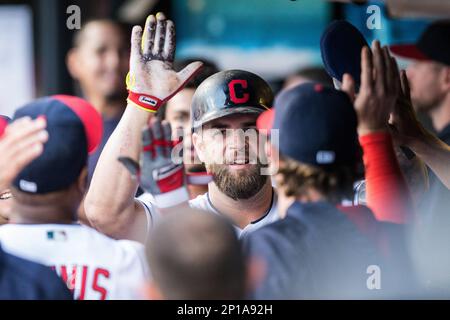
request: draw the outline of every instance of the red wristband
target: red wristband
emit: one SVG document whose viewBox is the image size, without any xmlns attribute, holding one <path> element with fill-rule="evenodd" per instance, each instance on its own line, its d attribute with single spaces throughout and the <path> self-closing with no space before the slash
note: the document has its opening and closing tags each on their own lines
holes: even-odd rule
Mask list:
<svg viewBox="0 0 450 320">
<path fill-rule="evenodd" d="M 131 91 L 129 91 L 128 100 L 132 102 L 139 107 L 142 108 L 147 111 L 153 112 L 157 112 L 158 110 L 165 101 L 153 96 L 149 95 L 136 93 Z"/>
</svg>

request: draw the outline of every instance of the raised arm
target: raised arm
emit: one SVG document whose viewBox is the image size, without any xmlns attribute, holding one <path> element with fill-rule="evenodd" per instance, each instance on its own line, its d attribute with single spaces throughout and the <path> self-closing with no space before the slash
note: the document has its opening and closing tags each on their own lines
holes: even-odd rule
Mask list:
<svg viewBox="0 0 450 320">
<path fill-rule="evenodd" d="M 446 187 L 450 189 L 450 146 L 449 146 L 423 127 L 417 118 L 411 103 L 410 94 L 410 90 L 406 73 L 403 69 L 401 73 L 402 94 L 402 98 L 395 108 L 390 120 L 393 137 L 401 144 L 409 147 L 420 158 L 426 163 Z"/>
<path fill-rule="evenodd" d="M 194 62 L 178 73 L 172 69 L 175 50 L 175 28 L 173 22 L 167 19 L 161 12 L 155 16 L 151 15 L 147 18 L 143 33 L 141 26 L 135 26 L 132 31 L 131 43 L 130 72 L 127 78 L 129 94 L 127 107 L 118 125 L 106 144 L 98 161 L 85 201 L 85 208 L 86 214 L 92 225 L 102 232 L 115 238 L 145 241 L 147 229 L 147 220 L 143 206 L 134 199 L 138 184 L 137 180 L 133 179 L 125 167 L 117 159 L 121 157 L 127 157 L 139 161 L 142 131 L 161 105 L 179 91 L 201 66 L 200 62 Z"/>
<path fill-rule="evenodd" d="M 428 165 L 435 174 L 448 189 L 450 189 L 450 146 L 446 144 L 435 136 L 430 133 L 420 139 L 416 141 L 412 142 L 409 146 L 417 155 L 420 158 Z"/>
<path fill-rule="evenodd" d="M 410 221 L 413 215 L 413 208 L 410 193 L 397 161 L 388 127 L 389 114 L 393 110 L 398 98 L 400 87 L 400 80 L 396 62 L 389 54 L 386 47 L 381 49 L 379 42 L 374 41 L 371 52 L 366 46 L 362 51 L 361 67 L 362 71 L 361 78 L 361 89 L 354 102 L 358 117 L 358 133 L 364 156 L 363 156 L 365 171 L 367 204 L 372 210 L 377 220 L 399 223 L 404 223 Z M 343 88 L 350 96 L 354 96 L 354 82 L 348 74 L 344 78 Z"/>
</svg>

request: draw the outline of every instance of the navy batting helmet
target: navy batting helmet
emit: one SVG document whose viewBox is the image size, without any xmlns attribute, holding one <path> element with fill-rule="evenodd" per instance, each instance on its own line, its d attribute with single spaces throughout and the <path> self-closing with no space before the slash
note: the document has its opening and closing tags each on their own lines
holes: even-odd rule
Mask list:
<svg viewBox="0 0 450 320">
<path fill-rule="evenodd" d="M 271 89 L 267 83 L 260 77 L 250 72 L 239 70 L 229 70 L 216 73 L 205 80 L 197 89 L 193 97 L 191 114 L 192 126 L 194 130 L 206 123 L 213 120 L 233 114 L 259 114 L 271 107 L 273 102 L 273 94 Z"/>
</svg>

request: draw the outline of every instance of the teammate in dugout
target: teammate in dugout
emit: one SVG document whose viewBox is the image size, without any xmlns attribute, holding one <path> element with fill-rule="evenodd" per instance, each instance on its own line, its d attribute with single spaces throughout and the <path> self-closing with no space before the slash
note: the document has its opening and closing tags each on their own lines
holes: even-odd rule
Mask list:
<svg viewBox="0 0 450 320">
<path fill-rule="evenodd" d="M 270 164 L 280 168 L 276 176 L 279 195 L 279 211 L 284 219 L 256 231 L 243 240 L 247 255 L 263 257 L 268 271 L 264 280 L 254 293 L 254 297 L 262 299 L 285 298 L 372 298 L 414 297 L 417 288 L 401 226 L 390 223 L 376 221 L 372 212 L 367 207 L 343 205 L 343 200 L 350 198 L 353 193 L 352 186 L 358 175 L 356 168 L 358 161 L 358 133 L 360 141 L 376 138 L 386 133 L 389 115 L 395 104 L 397 94 L 402 98 L 407 94 L 407 82 L 404 72 L 401 79 L 394 59 L 375 41 L 370 52 L 366 46 L 362 51 L 362 80 L 361 89 L 354 103 L 356 113 L 349 98 L 354 96 L 354 81 L 346 74 L 344 88 L 348 94 L 317 84 L 300 85 L 282 93 L 276 99 L 274 109 L 263 114 L 258 120 L 258 126 L 262 129 L 279 129 L 280 142 L 272 141 L 269 146 L 269 155 L 280 153 L 280 159 L 273 157 Z M 382 291 L 372 290 L 367 284 L 367 272 L 369 266 L 378 266 L 382 271 Z M 297 135 L 310 138 L 298 140 Z"/>
<path fill-rule="evenodd" d="M 441 293 L 446 297 L 450 296 L 450 279 L 448 271 L 450 264 L 447 245 L 450 241 L 449 233 L 450 221 L 449 209 L 450 205 L 450 193 L 448 181 L 445 180 L 446 172 L 448 177 L 448 157 L 444 156 L 449 153 L 450 133 L 450 46 L 448 40 L 450 36 L 450 20 L 439 20 L 430 24 L 424 31 L 415 44 L 391 45 L 391 51 L 399 56 L 413 60 L 406 70 L 411 86 L 411 99 L 414 107 L 430 116 L 433 126 L 437 133 L 437 137 L 426 131 L 414 117 L 414 110 L 403 110 L 413 119 L 405 125 L 399 127 L 403 130 L 396 136 L 400 142 L 407 146 L 429 166 L 430 188 L 423 196 L 423 200 L 417 210 L 418 214 L 418 223 L 416 232 L 412 235 L 412 239 L 415 243 L 415 260 L 424 282 L 429 287 Z"/>
<path fill-rule="evenodd" d="M 76 299 L 139 299 L 139 290 L 147 279 L 148 273 L 144 249 L 141 243 L 129 241 L 119 241 L 109 238 L 93 229 L 77 223 L 77 209 L 84 195 L 86 186 L 88 152 L 93 152 L 100 142 L 102 135 L 102 126 L 101 117 L 91 105 L 80 98 L 69 96 L 53 96 L 37 100 L 17 110 L 13 119 L 18 123 L 27 121 L 27 117 L 36 119 L 29 127 L 32 132 L 36 132 L 34 142 L 29 144 L 29 152 L 40 156 L 19 171 L 7 170 L 8 175 L 16 174 L 10 188 L 14 199 L 10 217 L 10 223 L 0 227 L 0 240 L 3 250 L 11 254 L 52 267 L 67 285 Z M 20 146 L 11 146 L 10 156 L 14 156 L 13 150 Z M 20 164 L 23 159 L 19 158 L 12 160 Z"/>
<path fill-rule="evenodd" d="M 90 181 L 102 148 L 117 124 L 125 108 L 124 98 L 128 95 L 123 80 L 127 73 L 130 51 L 125 27 L 113 21 L 104 19 L 96 19 L 86 22 L 74 35 L 72 48 L 68 51 L 66 59 L 67 68 L 71 76 L 78 84 L 85 99 L 92 104 L 101 115 L 103 122 L 103 136 L 100 144 L 96 151 L 88 157 L 88 181 Z"/>
<path fill-rule="evenodd" d="M 45 299 L 58 300 L 63 299 L 72 300 L 73 296 L 64 283 L 51 269 L 45 266 L 13 256 L 3 251 L 0 242 L 0 300 L 40 300 Z M 9 188 L 16 175 L 27 165 L 41 154 L 44 148 L 43 146 L 48 138 L 48 134 L 45 129 L 46 125 L 45 120 L 41 119 L 34 120 L 27 118 L 23 118 L 9 125 L 6 117 L 0 116 L 0 167 L 0 193 Z M 6 201 L 2 199 L 0 203 Z"/>
<path fill-rule="evenodd" d="M 228 220 L 222 217 L 197 210 L 188 208 L 182 212 L 170 214 L 157 225 L 150 235 L 147 247 L 147 256 L 152 277 L 145 290 L 147 297 L 152 300 L 168 299 L 185 300 L 221 300 L 228 299 L 237 300 L 244 299 L 256 276 L 257 265 L 246 263 L 237 235 Z"/>
</svg>

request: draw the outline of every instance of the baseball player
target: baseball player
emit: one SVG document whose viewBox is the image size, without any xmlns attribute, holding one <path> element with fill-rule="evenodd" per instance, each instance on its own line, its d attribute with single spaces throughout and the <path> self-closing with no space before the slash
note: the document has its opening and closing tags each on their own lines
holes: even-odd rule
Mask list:
<svg viewBox="0 0 450 320">
<path fill-rule="evenodd" d="M 387 118 L 388 114 L 385 110 L 391 111 L 400 99 L 398 89 L 396 85 L 396 63 L 390 59 L 386 59 L 386 64 L 380 64 L 382 73 L 386 76 L 384 82 L 370 89 L 369 94 L 358 94 L 362 77 L 362 71 L 361 64 L 364 56 L 360 53 L 364 52 L 363 48 L 369 46 L 361 32 L 350 23 L 344 20 L 338 20 L 331 23 L 324 31 L 320 41 L 322 60 L 327 71 L 332 78 L 336 88 L 345 90 L 352 99 L 360 118 L 359 140 L 363 153 L 365 180 L 357 182 L 354 202 L 367 204 L 371 209 L 377 220 L 398 223 L 409 223 L 414 216 L 410 190 L 417 194 L 422 193 L 426 177 L 421 170 L 416 171 L 421 165 L 410 151 L 403 150 L 397 145 L 393 143 L 390 133 L 385 130 L 387 125 L 385 118 L 377 132 L 372 132 L 360 124 L 373 122 L 382 117 Z M 373 113 L 367 113 L 366 109 L 361 108 L 368 97 L 385 108 L 373 109 Z M 382 48 L 378 42 L 373 43 L 384 55 L 389 56 L 387 48 Z M 414 180 L 413 188 L 406 184 L 404 174 L 409 179 Z"/>
<path fill-rule="evenodd" d="M 21 169 L 42 153 L 43 148 L 43 144 L 47 139 L 45 128 L 45 121 L 41 119 L 32 120 L 28 118 L 24 118 L 17 121 L 8 126 L 10 119 L 0 115 L 0 194 L 0 224 L 7 223 L 12 203 L 12 198 L 9 188 L 12 181 Z"/>
<path fill-rule="evenodd" d="M 231 224 L 225 219 L 219 216 L 193 209 L 185 211 L 171 214 L 159 223 L 150 235 L 147 248 L 147 255 L 152 274 L 152 278 L 146 290 L 148 297 L 152 300 L 168 299 L 189 300 L 244 299 L 246 292 L 247 265 L 244 259 L 240 244 Z"/>
<path fill-rule="evenodd" d="M 85 192 L 88 152 L 94 151 L 101 139 L 102 134 L 101 117 L 90 104 L 79 98 L 68 96 L 53 96 L 40 99 L 17 110 L 14 117 L 18 124 L 27 122 L 27 117 L 35 119 L 27 130 L 36 132 L 34 151 L 43 153 L 19 172 L 12 183 L 11 191 L 14 199 L 10 217 L 10 224 L 0 227 L 0 241 L 4 250 L 11 254 L 52 267 L 65 282 L 76 299 L 131 299 L 139 297 L 139 289 L 147 279 L 147 269 L 143 245 L 130 241 L 116 241 L 88 227 L 76 223 L 77 219 L 77 209 Z"/>
<path fill-rule="evenodd" d="M 45 266 L 29 261 L 17 257 L 4 252 L 0 246 L 0 300 L 73 300 L 72 294 L 58 276 L 52 270 Z"/>
<path fill-rule="evenodd" d="M 352 197 L 354 181 L 358 178 L 357 166 L 360 161 L 358 140 L 377 137 L 387 131 L 387 121 L 392 106 L 391 97 L 400 86 L 399 73 L 392 59 L 378 42 L 374 42 L 371 53 L 366 46 L 362 51 L 361 90 L 353 106 L 348 94 L 316 83 L 311 83 L 297 86 L 280 94 L 275 101 L 275 109 L 262 115 L 258 122 L 260 129 L 279 129 L 280 140 L 270 142 L 271 154 L 281 153 L 279 159 L 273 157 L 271 164 L 280 167 L 275 177 L 279 193 L 279 212 L 284 218 L 253 233 L 244 239 L 247 254 L 263 257 L 271 271 L 255 293 L 257 298 L 342 298 L 395 297 L 400 294 L 411 293 L 410 289 L 416 286 L 403 236 L 404 228 L 400 225 L 377 221 L 372 211 L 364 206 L 349 206 L 345 200 Z M 370 265 L 383 269 L 383 291 L 373 291 L 374 286 L 367 282 Z M 388 90 L 381 89 L 387 85 L 385 74 L 391 77 L 393 87 Z M 295 139 L 300 136 L 310 139 Z"/>
<path fill-rule="evenodd" d="M 282 213 L 285 218 L 260 229 L 243 239 L 247 255 L 259 257 L 265 261 L 268 272 L 264 280 L 254 293 L 256 299 L 344 298 L 367 297 L 362 294 L 371 292 L 366 289 L 365 273 L 367 266 L 377 263 L 374 246 L 360 233 L 352 222 L 335 207 L 352 193 L 352 186 L 357 160 L 357 149 L 356 116 L 351 103 L 345 93 L 318 84 L 308 83 L 293 88 L 280 95 L 275 102 L 275 113 L 272 128 L 280 130 L 280 142 L 271 144 L 272 152 L 280 152 L 279 172 L 275 177 L 279 191 L 280 203 L 286 203 L 286 208 Z M 296 140 L 297 136 L 309 135 L 310 139 L 306 140 Z"/>
<path fill-rule="evenodd" d="M 124 99 L 127 95 L 126 87 L 123 80 L 128 71 L 129 55 L 128 33 L 123 26 L 113 20 L 105 19 L 92 19 L 83 24 L 81 28 L 74 33 L 72 47 L 68 52 L 66 58 L 67 69 L 74 81 L 79 87 L 85 99 L 92 104 L 101 115 L 103 122 L 103 136 L 100 144 L 96 151 L 88 156 L 88 185 L 91 178 L 102 149 L 111 134 L 118 123 L 125 107 Z M 79 220 L 84 224 L 89 225 L 89 220 L 85 217 L 84 206 L 80 204 L 78 215 Z"/>
<path fill-rule="evenodd" d="M 15 122 L 8 126 L 10 119 L 0 115 L 0 192 L 2 196 L 0 200 L 0 206 L 3 210 L 3 203 L 12 201 L 6 198 L 6 194 L 10 194 L 9 190 L 5 192 L 4 190 L 8 188 L 17 174 L 30 162 L 40 155 L 43 150 L 43 143 L 48 140 L 48 135 L 45 129 L 46 124 L 44 119 L 40 119 L 32 120 L 28 118 L 23 118 Z M 14 256 L 4 252 L 0 244 L 0 300 L 21 299 L 54 299 L 52 300 L 64 299 L 71 300 L 73 298 L 71 293 L 58 276 L 47 267 Z"/>
<path fill-rule="evenodd" d="M 416 109 L 425 113 L 430 117 L 433 127 L 437 132 L 437 137 L 425 132 L 414 118 L 414 114 L 409 106 L 396 110 L 394 120 L 395 129 L 392 135 L 401 143 L 408 147 L 430 167 L 429 174 L 429 190 L 423 194 L 423 198 L 417 210 L 419 223 L 416 231 L 412 237 L 414 243 L 416 264 L 427 286 L 446 297 L 450 297 L 450 278 L 448 272 L 450 265 L 450 258 L 447 245 L 450 241 L 448 230 L 450 226 L 449 211 L 450 201 L 448 185 L 444 185 L 438 177 L 448 170 L 448 161 L 445 157 L 449 147 L 443 143 L 450 144 L 450 46 L 448 41 L 450 34 L 450 22 L 446 20 L 437 20 L 430 24 L 424 31 L 415 44 L 390 45 L 391 52 L 402 57 L 413 60 L 406 70 L 406 74 L 410 85 L 410 102 Z M 404 116 L 409 115 L 410 121 L 402 123 L 400 115 Z"/>
<path fill-rule="evenodd" d="M 172 70 L 172 64 L 175 46 L 174 39 L 174 24 L 160 13 L 155 17 L 151 15 L 147 20 L 143 35 L 139 26 L 133 28 L 130 66 L 128 106 L 121 121 L 102 152 L 86 198 L 85 210 L 92 224 L 101 231 L 113 237 L 145 241 L 148 226 L 156 216 L 156 207 L 163 211 L 170 207 L 182 206 L 189 198 L 184 181 L 182 165 L 170 162 L 170 124 L 160 122 L 153 116 L 162 104 L 176 94 L 201 66 L 200 62 L 194 62 L 178 73 Z M 234 70 L 217 73 L 203 82 L 194 95 L 192 106 L 193 143 L 200 158 L 206 165 L 208 172 L 214 177 L 208 188 L 208 193 L 198 197 L 190 202 L 191 206 L 229 217 L 235 225 L 238 232 L 242 235 L 277 219 L 276 198 L 269 177 L 260 174 L 261 164 L 248 163 L 247 155 L 242 155 L 244 148 L 255 153 L 256 145 L 248 146 L 239 139 L 226 140 L 221 149 L 214 131 L 224 132 L 228 129 L 255 129 L 256 117 L 271 105 L 273 97 L 270 87 L 258 76 L 247 71 Z M 134 197 L 138 184 L 122 164 L 118 162 L 117 158 L 126 159 L 125 164 L 135 175 L 140 176 L 141 185 L 154 196 L 154 203 L 137 201 Z M 217 163 L 215 157 L 222 155 L 226 163 Z M 143 128 L 150 122 L 150 129 L 144 129 L 142 147 L 140 143 Z M 142 152 L 141 167 L 135 165 Z M 233 154 L 241 154 L 239 160 Z"/>
<path fill-rule="evenodd" d="M 116 22 L 105 19 L 95 19 L 86 23 L 74 35 L 73 45 L 66 57 L 68 71 L 74 80 L 79 84 L 84 96 L 101 114 L 103 121 L 103 137 L 100 145 L 96 152 L 89 156 L 88 163 L 88 180 L 90 181 L 102 148 L 119 121 L 124 109 L 124 99 L 127 94 L 123 79 L 128 71 L 129 53 L 127 34 L 122 26 Z"/>
</svg>

